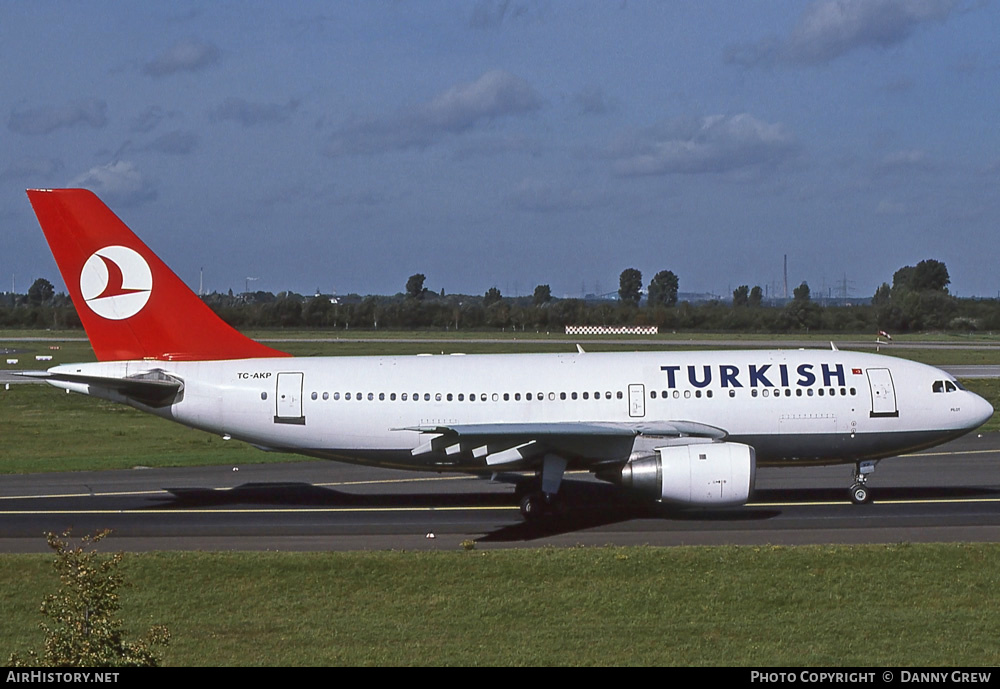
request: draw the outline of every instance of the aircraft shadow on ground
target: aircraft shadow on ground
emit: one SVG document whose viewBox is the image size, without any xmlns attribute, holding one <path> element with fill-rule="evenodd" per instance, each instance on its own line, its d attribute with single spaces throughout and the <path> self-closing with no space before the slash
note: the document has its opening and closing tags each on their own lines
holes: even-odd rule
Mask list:
<svg viewBox="0 0 1000 689">
<path fill-rule="evenodd" d="M 512 524 L 505 524 L 476 539 L 482 543 L 528 541 L 635 520 L 652 519 L 678 522 L 727 523 L 747 523 L 771 519 L 782 514 L 781 503 L 845 503 L 848 492 L 843 488 L 762 489 L 755 492 L 750 506 L 714 509 L 684 509 L 638 499 L 608 484 L 566 479 L 561 486 L 559 506 L 540 520 L 528 522 L 511 513 Z M 477 492 L 448 493 L 358 494 L 300 482 L 276 482 L 272 483 L 248 483 L 225 490 L 206 488 L 169 488 L 170 497 L 157 498 L 157 509 L 163 509 L 163 501 L 179 509 L 243 506 L 273 506 L 310 508 L 448 508 L 515 507 L 519 503 L 515 493 Z M 1000 494 L 999 489 L 964 487 L 916 487 L 900 488 L 882 487 L 873 489 L 876 501 L 915 500 L 937 500 L 978 497 L 992 497 Z"/>
<path fill-rule="evenodd" d="M 167 488 L 170 497 L 156 498 L 155 509 L 163 509 L 164 503 L 179 509 L 206 509 L 239 506 L 266 506 L 332 508 L 383 508 L 514 507 L 519 504 L 515 493 L 477 492 L 448 493 L 356 494 L 300 482 L 248 483 L 225 490 L 206 488 Z M 631 496 L 612 485 L 566 479 L 561 486 L 558 507 L 539 521 L 524 522 L 519 515 L 510 515 L 517 523 L 502 526 L 477 540 L 486 542 L 524 541 L 639 519 L 663 519 L 683 521 L 753 521 L 770 518 L 780 513 L 774 510 L 737 508 L 710 510 L 683 510 L 653 503 Z"/>
</svg>

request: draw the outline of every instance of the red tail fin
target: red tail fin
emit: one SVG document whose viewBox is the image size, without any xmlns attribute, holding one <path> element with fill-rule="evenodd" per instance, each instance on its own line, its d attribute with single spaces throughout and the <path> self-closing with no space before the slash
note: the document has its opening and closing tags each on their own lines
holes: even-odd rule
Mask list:
<svg viewBox="0 0 1000 689">
<path fill-rule="evenodd" d="M 207 360 L 289 356 L 247 338 L 224 322 L 196 295 L 91 191 L 80 189 L 28 190 L 28 196 L 98 359 L 102 361 L 138 359 Z"/>
</svg>

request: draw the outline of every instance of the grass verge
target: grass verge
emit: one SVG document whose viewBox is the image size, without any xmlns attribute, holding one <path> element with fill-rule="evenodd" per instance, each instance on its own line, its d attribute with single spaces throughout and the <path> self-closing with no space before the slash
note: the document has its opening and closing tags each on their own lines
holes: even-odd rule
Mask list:
<svg viewBox="0 0 1000 689">
<path fill-rule="evenodd" d="M 802 547 L 594 548 L 417 553 L 157 553 L 127 556 L 124 572 L 132 585 L 123 595 L 123 615 L 139 631 L 154 623 L 168 624 L 173 637 L 164 657 L 167 665 L 466 665 L 877 666 L 976 666 L 1000 664 L 1000 618 L 995 614 L 1000 602 L 1000 546 L 978 544 Z M 0 648 L 5 652 L 40 646 L 38 603 L 56 586 L 47 555 L 0 556 Z"/>
</svg>

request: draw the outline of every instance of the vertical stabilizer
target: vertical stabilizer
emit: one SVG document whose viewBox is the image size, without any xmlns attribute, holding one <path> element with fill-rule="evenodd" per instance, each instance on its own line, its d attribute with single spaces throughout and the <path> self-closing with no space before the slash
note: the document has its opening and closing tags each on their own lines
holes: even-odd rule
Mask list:
<svg viewBox="0 0 1000 689">
<path fill-rule="evenodd" d="M 28 196 L 97 357 L 100 361 L 142 359 L 183 360 L 209 360 L 289 356 L 249 339 L 224 322 L 193 292 L 93 193 L 82 189 L 28 190 Z"/>
</svg>

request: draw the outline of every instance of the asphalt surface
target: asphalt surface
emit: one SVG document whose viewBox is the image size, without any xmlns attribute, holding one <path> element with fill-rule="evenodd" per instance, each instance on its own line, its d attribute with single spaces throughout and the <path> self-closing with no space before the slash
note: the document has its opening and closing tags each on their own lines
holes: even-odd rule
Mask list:
<svg viewBox="0 0 1000 689">
<path fill-rule="evenodd" d="M 323 462 L 196 468 L 24 475 L 0 477 L 0 552 L 44 552 L 43 532 L 71 529 L 78 534 L 113 528 L 110 544 L 123 550 L 310 550 L 455 549 L 470 541 L 478 548 L 592 545 L 795 544 L 1000 541 L 1000 434 L 971 435 L 934 450 L 881 462 L 869 482 L 875 502 L 859 507 L 847 501 L 853 466 L 759 470 L 755 496 L 749 506 L 720 510 L 675 510 L 625 499 L 615 488 L 582 474 L 568 476 L 561 491 L 568 504 L 565 514 L 537 525 L 523 522 L 510 484 L 463 476 L 407 473 Z"/>
</svg>

